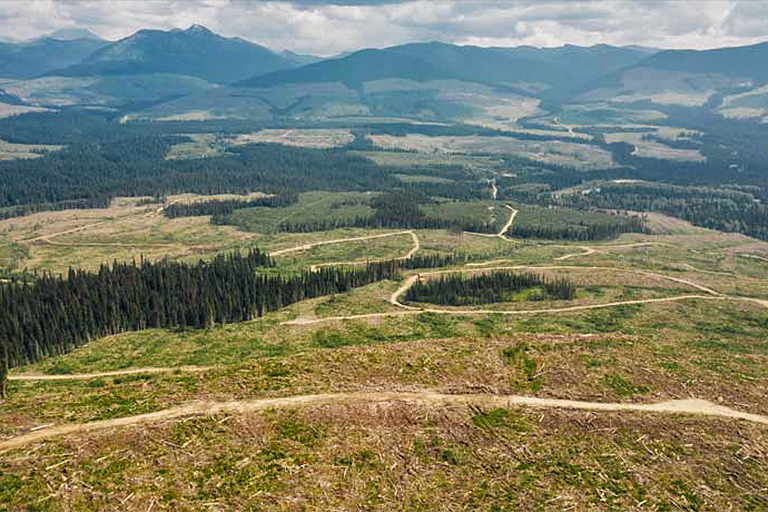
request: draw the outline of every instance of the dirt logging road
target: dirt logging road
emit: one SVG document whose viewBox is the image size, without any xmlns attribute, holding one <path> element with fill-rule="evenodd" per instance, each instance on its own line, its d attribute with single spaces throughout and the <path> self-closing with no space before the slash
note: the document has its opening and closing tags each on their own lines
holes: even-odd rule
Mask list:
<svg viewBox="0 0 768 512">
<path fill-rule="evenodd" d="M 411 235 L 415 242 L 416 247 L 404 257 L 408 258 L 419 249 L 419 241 L 415 234 L 412 230 L 398 232 L 364 236 L 329 240 L 311 243 L 273 251 L 269 253 L 270 257 L 280 256 L 280 255 L 308 250 L 318 246 L 350 242 L 355 242 L 402 235 Z"/>
<path fill-rule="evenodd" d="M 768 425 L 768 417 L 739 411 L 703 400 L 696 399 L 676 400 L 651 404 L 589 402 L 513 395 L 473 394 L 444 394 L 428 391 L 415 392 L 360 392 L 305 395 L 277 398 L 222 402 L 200 401 L 152 413 L 87 423 L 61 425 L 44 428 L 0 442 L 0 452 L 20 447 L 43 440 L 65 435 L 158 422 L 196 415 L 210 415 L 226 413 L 246 413 L 278 408 L 291 408 L 324 404 L 330 405 L 351 402 L 368 402 L 372 403 L 403 402 L 419 405 L 440 406 L 462 406 L 475 405 L 485 407 L 517 407 L 554 408 L 599 411 L 626 411 L 667 414 L 686 414 L 735 419 Z"/>
</svg>

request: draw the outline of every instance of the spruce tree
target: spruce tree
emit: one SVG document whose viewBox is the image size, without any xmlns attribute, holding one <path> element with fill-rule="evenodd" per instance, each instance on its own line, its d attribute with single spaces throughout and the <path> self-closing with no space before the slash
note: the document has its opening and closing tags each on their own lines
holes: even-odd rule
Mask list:
<svg viewBox="0 0 768 512">
<path fill-rule="evenodd" d="M 8 346 L 6 342 L 0 339 L 0 399 L 5 399 L 7 396 L 7 377 L 9 364 L 8 361 Z"/>
</svg>

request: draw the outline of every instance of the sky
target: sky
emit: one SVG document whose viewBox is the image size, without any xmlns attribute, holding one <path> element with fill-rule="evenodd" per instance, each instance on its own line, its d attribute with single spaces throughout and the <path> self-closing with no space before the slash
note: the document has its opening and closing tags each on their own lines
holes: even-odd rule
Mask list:
<svg viewBox="0 0 768 512">
<path fill-rule="evenodd" d="M 0 0 L 0 37 L 24 40 L 40 36 L 62 28 L 86 28 L 105 38 L 114 40 L 126 37 L 142 28 L 169 29 L 199 24 L 227 37 L 238 36 L 274 49 L 328 56 L 366 47 L 383 47 L 418 41 L 437 41 L 484 46 L 559 46 L 564 44 L 589 45 L 601 43 L 617 45 L 640 45 L 661 48 L 689 48 L 700 49 L 756 43 L 768 40 L 768 0 L 506 0 L 304 0 L 282 1 L 234 0 Z"/>
</svg>

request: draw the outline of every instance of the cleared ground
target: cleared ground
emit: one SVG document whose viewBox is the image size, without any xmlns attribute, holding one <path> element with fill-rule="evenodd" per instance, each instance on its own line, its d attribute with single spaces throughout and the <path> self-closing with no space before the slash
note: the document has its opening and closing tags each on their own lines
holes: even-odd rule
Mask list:
<svg viewBox="0 0 768 512">
<path fill-rule="evenodd" d="M 23 144 L 11 143 L 1 140 L 0 141 L 0 160 L 8 160 L 34 158 L 38 158 L 44 156 L 46 152 L 55 151 L 60 149 L 64 146 Z"/>
<path fill-rule="evenodd" d="M 683 161 L 706 161 L 706 157 L 701 154 L 699 150 L 693 149 L 680 149 L 672 148 L 662 143 L 651 140 L 644 139 L 643 137 L 649 134 L 634 132 L 626 132 L 624 133 L 615 133 L 605 134 L 605 139 L 607 143 L 622 142 L 633 144 L 635 148 L 632 154 L 637 157 L 652 158 Z"/>
<path fill-rule="evenodd" d="M 33 269 L 42 250 L 62 251 L 56 243 L 72 243 L 70 261 L 94 262 L 91 243 L 123 260 L 134 250 L 113 244 L 157 243 L 155 258 L 180 250 L 179 258 L 207 257 L 233 247 L 255 245 L 274 253 L 280 270 L 293 271 L 315 265 L 458 251 L 468 252 L 471 260 L 451 268 L 408 270 L 400 281 L 383 281 L 346 293 L 303 301 L 254 321 L 199 330 L 148 330 L 97 339 L 67 354 L 14 370 L 8 400 L 0 404 L 0 504 L 14 508 L 42 507 L 54 510 L 121 507 L 158 510 L 214 508 L 325 509 L 552 509 L 677 509 L 766 508 L 765 418 L 768 414 L 768 343 L 768 244 L 739 235 L 718 233 L 659 215 L 648 216 L 653 234 L 625 234 L 615 240 L 592 244 L 518 240 L 442 230 L 342 230 L 302 234 L 248 233 L 207 224 L 207 217 L 165 220 L 161 205 L 135 206 L 135 200 L 119 200 L 110 210 L 48 213 L 0 222 L 0 236 L 30 250 L 7 253 Z M 399 304 L 400 293 L 415 279 L 431 279 L 439 272 L 481 272 L 511 267 L 570 278 L 578 288 L 575 301 L 498 303 L 499 310 L 532 310 L 523 314 L 458 310 L 434 312 L 426 305 Z M 445 215 L 495 215 L 502 228 L 516 218 L 512 209 L 491 202 L 437 209 Z M 175 236 L 169 223 L 179 221 L 201 237 Z M 296 215 L 312 217 L 312 202 L 303 197 Z M 333 195 L 324 193 L 314 198 L 322 215 Z M 192 252 L 203 240 L 211 249 Z M 277 219 L 258 219 L 268 227 Z"/>
<path fill-rule="evenodd" d="M 528 141 L 500 136 L 496 137 L 484 136 L 432 136 L 409 134 L 401 137 L 386 135 L 371 135 L 370 138 L 376 146 L 387 149 L 401 149 L 427 153 L 477 153 L 510 154 L 550 164 L 571 166 L 581 168 L 608 168 L 614 165 L 611 153 L 596 147 L 577 143 L 553 141 Z"/>
</svg>

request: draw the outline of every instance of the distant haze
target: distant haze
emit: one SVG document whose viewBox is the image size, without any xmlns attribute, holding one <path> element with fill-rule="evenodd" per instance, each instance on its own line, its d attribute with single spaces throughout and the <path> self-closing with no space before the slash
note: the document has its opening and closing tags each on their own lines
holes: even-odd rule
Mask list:
<svg viewBox="0 0 768 512">
<path fill-rule="evenodd" d="M 686 48 L 699 49 L 750 44 L 768 40 L 768 0 L 603 0 L 587 1 L 565 0 L 510 1 L 490 0 L 463 1 L 437 0 L 396 1 L 388 0 L 305 0 L 283 1 L 217 0 L 100 0 L 5 0 L 0 3 L 0 19 L 4 28 L 0 38 L 32 39 L 64 29 L 87 29 L 106 39 L 117 40 L 144 28 L 168 29 L 201 24 L 224 36 L 238 36 L 274 49 L 327 56 L 365 47 L 383 47 L 418 41 L 436 41 L 484 46 L 560 46 L 564 44 L 589 45 L 604 43 L 615 45 L 636 45 L 659 48 Z"/>
</svg>

